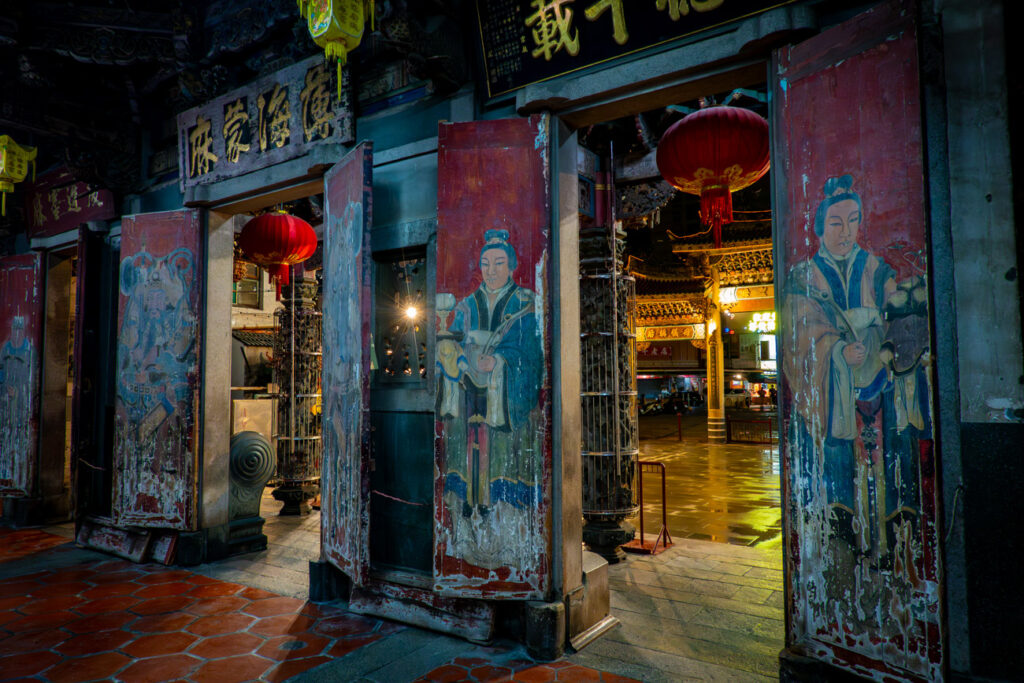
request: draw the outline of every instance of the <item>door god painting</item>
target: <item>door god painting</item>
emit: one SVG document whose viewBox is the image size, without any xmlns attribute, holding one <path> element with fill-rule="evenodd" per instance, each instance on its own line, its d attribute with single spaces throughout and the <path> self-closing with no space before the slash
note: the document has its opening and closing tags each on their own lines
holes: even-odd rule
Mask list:
<svg viewBox="0 0 1024 683">
<path fill-rule="evenodd" d="M 816 207 L 809 213 L 819 245 L 811 257 L 794 264 L 786 275 L 783 305 L 789 325 L 783 337 L 785 352 L 783 369 L 792 401 L 788 436 L 796 501 L 802 512 L 794 518 L 807 552 L 825 560 L 820 575 L 804 575 L 810 592 L 822 598 L 811 605 L 822 613 L 809 616 L 813 622 L 832 623 L 853 640 L 872 630 L 902 642 L 916 638 L 914 623 L 929 616 L 915 613 L 933 575 L 925 556 L 933 523 L 922 514 L 922 469 L 931 470 L 932 434 L 930 411 L 928 310 L 923 251 L 912 251 L 905 244 L 890 243 L 884 255 L 873 253 L 857 241 L 871 217 L 870 198 L 858 194 L 854 178 L 849 174 L 828 178 Z"/>
<path fill-rule="evenodd" d="M 530 535 L 541 495 L 541 441 L 539 400 L 543 362 L 536 293 L 512 280 L 519 263 L 508 230 L 486 230 L 479 252 L 480 285 L 466 293 L 445 293 L 438 293 L 439 325 L 437 347 L 438 415 L 444 426 L 443 501 L 452 520 L 452 540 L 454 555 L 482 568 L 514 566 L 526 540 Z"/>
</svg>

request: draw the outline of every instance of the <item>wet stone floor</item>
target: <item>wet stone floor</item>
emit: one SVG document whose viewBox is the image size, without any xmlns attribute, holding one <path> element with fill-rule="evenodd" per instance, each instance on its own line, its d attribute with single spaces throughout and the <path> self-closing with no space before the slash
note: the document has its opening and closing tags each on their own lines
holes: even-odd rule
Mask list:
<svg viewBox="0 0 1024 683">
<path fill-rule="evenodd" d="M 784 638 L 781 536 L 777 448 L 741 444 L 708 445 L 703 414 L 641 418 L 641 459 L 666 464 L 668 526 L 675 545 L 657 555 L 633 555 L 609 568 L 612 613 L 621 623 L 581 650 L 551 662 L 535 662 L 514 642 L 482 646 L 389 621 L 349 614 L 344 603 L 308 602 L 308 561 L 319 557 L 319 513 L 301 517 L 281 517 L 268 489 L 262 503 L 269 549 L 187 569 L 131 563 L 74 547 L 70 526 L 13 530 L 0 523 L 0 680 L 72 681 L 358 681 L 365 683 L 488 681 L 650 681 L 777 681 L 777 657 Z M 646 539 L 651 540 L 661 528 L 660 477 L 645 474 Z"/>
<path fill-rule="evenodd" d="M 671 536 L 675 539 L 689 538 L 749 546 L 779 539 L 781 535 L 781 519 L 778 445 L 740 444 L 715 445 L 707 443 L 706 417 L 701 413 L 694 412 L 680 417 L 675 415 L 645 416 L 640 419 L 640 461 L 664 463 L 666 469 L 667 519 Z M 662 524 L 661 476 L 655 472 L 643 474 L 644 516 L 645 540 L 658 536 Z M 774 413 L 730 411 L 726 415 L 732 419 L 774 419 Z M 639 530 L 639 516 L 629 520 Z"/>
</svg>

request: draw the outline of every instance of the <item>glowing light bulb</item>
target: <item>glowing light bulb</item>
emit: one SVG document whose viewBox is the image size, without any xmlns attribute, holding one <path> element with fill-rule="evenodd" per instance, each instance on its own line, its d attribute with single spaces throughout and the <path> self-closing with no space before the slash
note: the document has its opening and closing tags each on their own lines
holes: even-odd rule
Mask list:
<svg viewBox="0 0 1024 683">
<path fill-rule="evenodd" d="M 417 319 L 418 311 L 415 306 L 409 306 L 405 311 L 405 316 L 411 320 Z"/>
</svg>

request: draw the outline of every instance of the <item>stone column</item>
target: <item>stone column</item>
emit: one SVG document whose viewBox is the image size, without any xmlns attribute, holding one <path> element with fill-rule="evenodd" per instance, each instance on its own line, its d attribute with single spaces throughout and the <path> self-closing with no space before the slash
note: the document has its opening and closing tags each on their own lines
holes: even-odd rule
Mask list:
<svg viewBox="0 0 1024 683">
<path fill-rule="evenodd" d="M 709 290 L 710 304 L 705 322 L 706 336 L 708 393 L 707 398 L 708 437 L 709 443 L 726 443 L 726 435 L 724 400 L 724 356 L 721 335 L 720 273 L 718 267 L 711 267 L 711 286 Z"/>
</svg>

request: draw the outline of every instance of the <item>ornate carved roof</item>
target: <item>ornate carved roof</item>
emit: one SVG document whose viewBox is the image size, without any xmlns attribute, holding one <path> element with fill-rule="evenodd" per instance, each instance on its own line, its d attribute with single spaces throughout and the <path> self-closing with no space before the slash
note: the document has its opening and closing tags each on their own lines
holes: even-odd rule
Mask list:
<svg viewBox="0 0 1024 683">
<path fill-rule="evenodd" d="M 758 250 L 727 254 L 722 257 L 718 264 L 721 285 L 726 286 L 749 284 L 770 284 L 773 280 L 773 257 L 771 247 L 766 247 Z"/>
<path fill-rule="evenodd" d="M 705 297 L 701 294 L 690 294 L 686 295 L 668 295 L 638 296 L 637 301 L 637 325 L 643 327 L 663 325 L 702 323 L 706 318 L 708 303 Z"/>
</svg>

